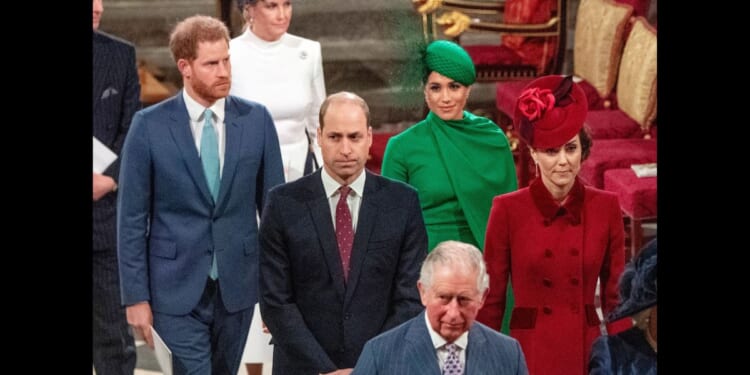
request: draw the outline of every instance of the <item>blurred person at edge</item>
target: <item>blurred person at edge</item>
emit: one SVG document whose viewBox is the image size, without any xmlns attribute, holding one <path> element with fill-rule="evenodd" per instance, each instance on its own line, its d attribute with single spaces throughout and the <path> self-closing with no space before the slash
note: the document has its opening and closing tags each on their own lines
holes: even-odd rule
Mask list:
<svg viewBox="0 0 750 375">
<path fill-rule="evenodd" d="M 119 157 L 101 173 L 93 172 L 92 235 L 92 300 L 93 304 L 92 325 L 92 348 L 94 369 L 97 375 L 125 374 L 132 375 L 136 364 L 136 350 L 132 333 L 126 319 L 125 309 L 121 303 L 116 244 L 116 208 L 120 161 Z M 139 82 L 134 47 L 131 43 L 98 30 L 104 8 L 101 0 L 93 0 L 92 86 L 93 92 L 92 125 L 93 136 L 119 156 L 133 116 L 141 107 Z"/>
<path fill-rule="evenodd" d="M 631 262 L 627 264 L 619 282 L 621 303 L 607 318 L 608 322 L 630 317 L 635 323 L 633 328 L 614 335 L 601 336 L 594 341 L 589 366 L 589 375 L 657 375 L 657 242 L 655 238 L 647 244 Z"/>
</svg>

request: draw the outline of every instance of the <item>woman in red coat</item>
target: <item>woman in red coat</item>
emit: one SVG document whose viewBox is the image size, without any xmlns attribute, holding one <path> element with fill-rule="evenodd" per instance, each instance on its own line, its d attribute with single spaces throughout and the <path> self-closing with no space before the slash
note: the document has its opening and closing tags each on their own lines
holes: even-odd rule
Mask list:
<svg viewBox="0 0 750 375">
<path fill-rule="evenodd" d="M 530 373 L 535 375 L 560 374 L 585 374 L 593 340 L 600 336 L 600 321 L 595 308 L 595 290 L 599 279 L 601 286 L 601 304 L 605 315 L 618 304 L 617 282 L 625 263 L 623 222 L 617 198 L 614 194 L 583 185 L 577 177 L 582 162 L 588 155 L 593 142 L 583 127 L 587 111 L 587 102 L 583 90 L 568 77 L 546 76 L 532 81 L 524 90 L 516 104 L 515 123 L 537 166 L 537 178 L 526 188 L 494 198 L 487 229 L 484 256 L 490 278 L 490 292 L 477 320 L 499 331 L 505 309 L 505 293 L 508 280 L 512 283 L 515 301 L 509 334 L 520 341 Z M 623 321 L 607 326 L 610 335 L 629 328 L 631 322 Z"/>
</svg>

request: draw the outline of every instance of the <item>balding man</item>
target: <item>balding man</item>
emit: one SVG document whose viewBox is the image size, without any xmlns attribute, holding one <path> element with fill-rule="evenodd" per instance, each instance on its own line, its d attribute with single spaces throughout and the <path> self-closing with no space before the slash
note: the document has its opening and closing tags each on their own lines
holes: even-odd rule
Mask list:
<svg viewBox="0 0 750 375">
<path fill-rule="evenodd" d="M 420 265 L 427 253 L 427 236 L 416 190 L 408 185 L 367 172 L 364 168 L 372 141 L 368 106 L 363 99 L 353 93 L 341 92 L 329 96 L 320 107 L 318 138 L 325 166 L 317 172 L 271 190 L 260 224 L 260 257 L 261 313 L 274 339 L 273 373 L 297 375 L 346 374 L 350 372 L 367 340 L 415 316 L 422 310 L 415 285 Z"/>
</svg>

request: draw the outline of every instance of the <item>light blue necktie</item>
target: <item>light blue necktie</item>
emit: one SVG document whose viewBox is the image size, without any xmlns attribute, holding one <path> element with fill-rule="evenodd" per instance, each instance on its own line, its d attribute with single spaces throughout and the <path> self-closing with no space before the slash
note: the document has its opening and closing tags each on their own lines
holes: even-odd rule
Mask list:
<svg viewBox="0 0 750 375">
<path fill-rule="evenodd" d="M 213 201 L 216 202 L 220 183 L 220 162 L 218 150 L 218 142 L 212 119 L 213 113 L 209 108 L 204 111 L 204 124 L 202 132 L 200 150 L 200 156 L 204 172 Z M 215 252 L 214 252 L 209 276 L 215 281 L 218 277 L 218 271 Z"/>
</svg>

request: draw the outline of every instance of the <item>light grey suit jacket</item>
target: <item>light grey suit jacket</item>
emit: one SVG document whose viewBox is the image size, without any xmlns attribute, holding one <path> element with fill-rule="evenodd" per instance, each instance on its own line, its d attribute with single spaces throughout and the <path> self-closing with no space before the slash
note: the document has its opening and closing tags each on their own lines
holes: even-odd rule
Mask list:
<svg viewBox="0 0 750 375">
<path fill-rule="evenodd" d="M 354 375 L 390 374 L 409 375 L 432 375 L 441 374 L 436 353 L 430 337 L 423 312 L 414 318 L 368 341 L 365 346 L 352 374 Z M 493 330 L 478 322 L 474 322 L 469 331 L 464 374 L 469 375 L 491 374 L 496 375 L 527 375 L 528 371 L 523 353 L 517 340 Z"/>
</svg>

